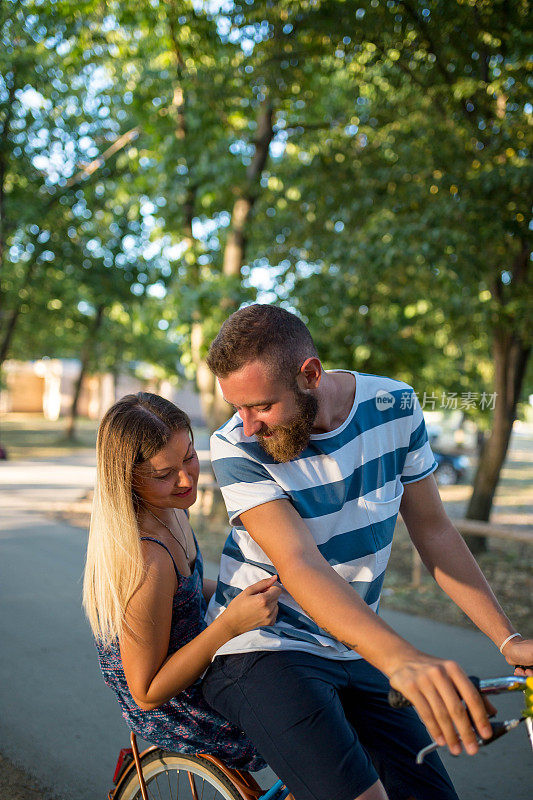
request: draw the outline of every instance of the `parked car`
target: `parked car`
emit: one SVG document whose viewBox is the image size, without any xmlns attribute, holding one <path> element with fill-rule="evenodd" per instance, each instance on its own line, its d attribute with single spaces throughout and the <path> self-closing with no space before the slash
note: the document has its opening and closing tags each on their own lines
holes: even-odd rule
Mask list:
<svg viewBox="0 0 533 800">
<path fill-rule="evenodd" d="M 426 429 L 429 441 L 432 448 L 436 445 L 443 432 L 442 427 L 436 424 L 430 423 L 426 423 Z"/>
<path fill-rule="evenodd" d="M 433 450 L 434 457 L 437 462 L 438 466 L 434 474 L 438 484 L 443 485 L 450 485 L 458 483 L 464 478 L 470 466 L 470 460 L 465 454 L 458 454 L 444 453 L 437 450 Z"/>
</svg>

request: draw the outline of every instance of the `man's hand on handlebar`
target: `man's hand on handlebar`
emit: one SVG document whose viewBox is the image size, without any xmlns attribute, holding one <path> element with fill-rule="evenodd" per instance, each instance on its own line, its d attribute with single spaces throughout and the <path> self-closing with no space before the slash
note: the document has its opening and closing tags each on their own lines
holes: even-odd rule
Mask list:
<svg viewBox="0 0 533 800">
<path fill-rule="evenodd" d="M 391 674 L 390 679 L 391 686 L 399 691 L 412 702 L 433 739 L 440 746 L 447 745 L 452 755 L 459 755 L 463 746 L 468 754 L 473 755 L 478 751 L 475 730 L 484 740 L 492 737 L 492 730 L 484 701 L 462 668 L 454 661 L 441 659 L 421 653 L 418 658 L 406 661 Z M 488 709 L 491 714 L 493 709 L 490 703 Z"/>
</svg>

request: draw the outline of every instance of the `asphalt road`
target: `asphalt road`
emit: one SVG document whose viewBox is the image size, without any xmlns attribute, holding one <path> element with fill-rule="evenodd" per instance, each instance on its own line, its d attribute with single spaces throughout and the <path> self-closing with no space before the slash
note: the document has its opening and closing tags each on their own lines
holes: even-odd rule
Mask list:
<svg viewBox="0 0 533 800">
<path fill-rule="evenodd" d="M 81 588 L 86 532 L 43 516 L 43 509 L 59 500 L 76 499 L 93 483 L 92 458 L 80 454 L 75 465 L 63 462 L 0 462 L 0 659 L 0 751 L 50 789 L 59 799 L 96 800 L 107 796 L 119 748 L 128 746 L 128 731 L 112 695 L 101 679 L 91 634 L 81 609 Z M 444 758 L 462 800 L 528 800 L 531 796 L 531 774 L 532 756 L 524 729 L 519 729 L 473 757 Z M 390 612 L 383 615 L 396 630 L 424 650 L 457 659 L 468 671 L 487 676 L 509 673 L 507 665 L 492 644 L 480 634 L 412 616 Z M 499 718 L 514 716 L 520 707 L 516 697 L 498 699 Z"/>
</svg>

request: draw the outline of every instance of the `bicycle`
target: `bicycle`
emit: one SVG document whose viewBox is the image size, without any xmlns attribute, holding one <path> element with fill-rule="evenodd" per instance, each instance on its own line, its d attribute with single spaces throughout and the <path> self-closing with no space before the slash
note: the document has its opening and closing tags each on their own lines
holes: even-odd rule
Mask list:
<svg viewBox="0 0 533 800">
<path fill-rule="evenodd" d="M 525 697 L 525 706 L 520 717 L 514 719 L 502 721 L 495 720 L 490 722 L 494 733 L 489 739 L 484 739 L 477 735 L 478 746 L 486 746 L 520 725 L 521 722 L 525 722 L 530 743 L 533 751 L 533 678 L 520 676 L 506 676 L 481 680 L 473 675 L 469 677 L 482 696 L 496 695 L 508 692 L 523 692 Z M 411 702 L 395 689 L 391 689 L 388 696 L 389 704 L 394 708 L 399 708 L 411 706 Z M 437 743 L 433 742 L 417 754 L 416 763 L 421 765 L 426 755 L 438 748 Z"/>
<path fill-rule="evenodd" d="M 131 748 L 120 750 L 113 780 L 115 787 L 108 793 L 108 800 L 174 800 L 186 800 L 290 800 L 289 791 L 280 780 L 264 791 L 250 774 L 229 768 L 217 758 L 208 754 L 188 755 L 166 751 L 154 745 L 139 754 L 135 733 L 131 732 Z M 494 695 L 506 692 L 524 692 L 526 705 L 520 718 L 503 721 L 492 721 L 493 735 L 489 740 L 478 739 L 479 746 L 486 746 L 525 721 L 531 745 L 533 750 L 533 679 L 519 676 L 506 676 L 482 680 L 470 677 L 482 695 Z M 397 707 L 411 705 L 409 701 L 392 688 L 389 697 L 390 706 Z M 427 754 L 438 747 L 437 743 L 432 743 L 418 753 L 417 763 L 421 763 Z"/>
<path fill-rule="evenodd" d="M 166 751 L 157 746 L 151 746 L 139 754 L 136 735 L 132 732 L 130 736 L 131 748 L 125 748 L 120 751 L 113 779 L 115 786 L 108 794 L 108 800 L 187 800 L 290 800 L 290 792 L 279 779 L 265 792 L 251 774 L 227 767 L 220 759 L 208 754 L 189 755 Z"/>
</svg>

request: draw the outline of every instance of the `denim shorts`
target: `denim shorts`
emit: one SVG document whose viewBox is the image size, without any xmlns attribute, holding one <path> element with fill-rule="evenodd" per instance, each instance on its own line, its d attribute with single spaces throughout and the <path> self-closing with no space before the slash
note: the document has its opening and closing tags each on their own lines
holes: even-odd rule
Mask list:
<svg viewBox="0 0 533 800">
<path fill-rule="evenodd" d="M 274 771 L 283 781 L 297 800 L 353 800 L 381 778 L 390 800 L 459 800 L 437 753 L 430 754 L 420 766 L 415 764 L 416 753 L 430 742 L 428 733 L 413 708 L 393 710 L 386 701 L 390 685 L 384 675 L 363 660 L 342 661 L 329 659 L 299 651 L 255 651 L 250 653 L 216 657 L 204 677 L 203 690 L 205 698 L 214 709 L 244 730 Z"/>
</svg>

